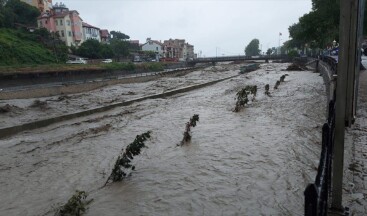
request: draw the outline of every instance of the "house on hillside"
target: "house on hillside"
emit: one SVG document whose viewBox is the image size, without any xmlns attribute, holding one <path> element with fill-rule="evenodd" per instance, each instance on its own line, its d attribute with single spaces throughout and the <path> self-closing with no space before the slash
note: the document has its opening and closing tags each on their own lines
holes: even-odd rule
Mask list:
<svg viewBox="0 0 367 216">
<path fill-rule="evenodd" d="M 110 38 L 110 34 L 108 30 L 106 29 L 101 29 L 100 32 L 101 42 L 107 44 L 109 44 Z"/>
<path fill-rule="evenodd" d="M 50 11 L 46 12 L 42 12 L 40 16 L 38 17 L 37 22 L 39 28 L 45 28 L 52 32 L 57 33 L 60 37 L 61 40 L 65 42 L 67 46 L 72 46 L 70 45 L 78 46 L 84 41 L 82 29 L 82 20 L 79 16 L 79 13 L 75 10 L 70 11 L 64 4 L 56 4 Z"/>
<path fill-rule="evenodd" d="M 100 28 L 93 26 L 87 23 L 84 22 L 82 23 L 83 31 L 84 40 L 93 39 L 99 41 L 97 42 L 101 42 Z"/>
<path fill-rule="evenodd" d="M 52 0 L 21 0 L 21 1 L 26 3 L 39 9 L 41 13 L 42 12 L 46 12 L 51 10 L 52 6 Z"/>
<path fill-rule="evenodd" d="M 162 43 L 158 41 L 154 40 L 151 40 L 151 38 L 147 38 L 146 43 L 144 43 L 141 47 L 142 51 L 151 51 L 155 53 L 156 53 L 156 59 L 158 62 L 160 58 L 164 57 L 164 48 Z"/>
</svg>

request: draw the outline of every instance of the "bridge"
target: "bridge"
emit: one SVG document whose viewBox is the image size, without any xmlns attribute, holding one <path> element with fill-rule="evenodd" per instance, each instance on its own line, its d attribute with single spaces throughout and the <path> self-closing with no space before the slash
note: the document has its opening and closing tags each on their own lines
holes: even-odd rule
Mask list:
<svg viewBox="0 0 367 216">
<path fill-rule="evenodd" d="M 252 61 L 263 60 L 266 62 L 268 62 L 270 60 L 281 60 L 288 59 L 290 58 L 286 55 L 276 55 L 256 56 L 250 56 L 239 55 L 235 56 L 228 56 L 214 57 L 198 58 L 191 60 L 188 61 L 188 64 L 194 65 L 198 63 L 213 63 L 220 62 L 239 61 Z"/>
</svg>

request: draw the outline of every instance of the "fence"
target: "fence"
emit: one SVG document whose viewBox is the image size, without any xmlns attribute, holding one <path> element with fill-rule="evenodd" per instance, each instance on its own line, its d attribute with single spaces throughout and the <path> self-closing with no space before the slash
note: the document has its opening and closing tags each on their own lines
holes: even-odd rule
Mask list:
<svg viewBox="0 0 367 216">
<path fill-rule="evenodd" d="M 328 209 L 328 201 L 330 197 L 331 187 L 331 181 L 333 150 L 334 143 L 335 123 L 335 103 L 336 99 L 335 88 L 333 94 L 329 103 L 328 110 L 328 116 L 327 123 L 324 124 L 322 130 L 322 149 L 317 173 L 316 178 L 314 183 L 308 185 L 304 191 L 305 201 L 305 216 L 323 216 L 327 215 Z M 337 74 L 337 60 L 331 57 L 323 56 L 319 59 L 328 64 L 329 68 L 333 74 Z"/>
</svg>

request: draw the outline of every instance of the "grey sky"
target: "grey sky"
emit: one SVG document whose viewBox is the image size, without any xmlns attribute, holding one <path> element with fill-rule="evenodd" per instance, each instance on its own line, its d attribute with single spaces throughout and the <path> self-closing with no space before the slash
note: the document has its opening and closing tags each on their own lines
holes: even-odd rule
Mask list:
<svg viewBox="0 0 367 216">
<path fill-rule="evenodd" d="M 264 53 L 267 48 L 278 46 L 279 40 L 279 31 L 283 34 L 281 38 L 282 43 L 289 38 L 288 26 L 297 22 L 299 17 L 311 10 L 311 0 L 195 0 L 99 0 L 65 0 L 63 1 L 69 9 L 77 10 L 84 21 L 92 25 L 110 30 L 118 30 L 128 35 L 133 39 L 139 40 L 143 44 L 148 36 L 156 40 L 165 40 L 171 38 L 187 39 L 185 40 L 195 46 L 195 53 L 201 50 L 203 56 L 228 55 L 244 54 L 244 47 L 254 38 L 259 38 Z"/>
</svg>

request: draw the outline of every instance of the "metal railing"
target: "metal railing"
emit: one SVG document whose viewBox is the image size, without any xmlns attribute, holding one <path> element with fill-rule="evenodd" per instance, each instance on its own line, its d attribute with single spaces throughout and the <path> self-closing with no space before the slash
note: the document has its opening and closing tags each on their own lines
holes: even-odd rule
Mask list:
<svg viewBox="0 0 367 216">
<path fill-rule="evenodd" d="M 330 97 L 331 99 L 329 103 L 328 112 L 328 116 L 327 123 L 324 124 L 322 130 L 322 148 L 317 174 L 314 183 L 308 185 L 304 191 L 305 201 L 305 216 L 326 216 L 329 208 L 328 201 L 330 197 L 331 187 L 332 164 L 333 152 L 334 141 L 335 125 L 335 103 L 336 99 L 335 88 L 333 93 Z M 328 64 L 330 70 L 332 70 L 333 74 L 336 74 L 337 70 L 337 62 L 334 58 L 327 56 L 323 56 L 319 59 Z"/>
</svg>

